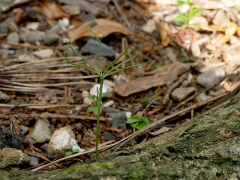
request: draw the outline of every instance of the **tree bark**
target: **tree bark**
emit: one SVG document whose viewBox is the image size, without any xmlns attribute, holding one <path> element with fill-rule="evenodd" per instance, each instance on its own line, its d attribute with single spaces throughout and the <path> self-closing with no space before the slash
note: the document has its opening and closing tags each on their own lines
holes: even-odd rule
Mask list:
<svg viewBox="0 0 240 180">
<path fill-rule="evenodd" d="M 230 100 L 183 124 L 173 129 L 169 132 L 141 144 L 135 146 L 127 151 L 122 151 L 110 154 L 102 159 L 96 160 L 92 160 L 86 163 L 77 164 L 63 170 L 55 171 L 28 172 L 18 171 L 7 172 L 5 171 L 0 171 L 0 179 L 11 180 L 27 179 L 32 180 L 41 179 L 48 180 L 103 179 L 166 179 L 209 179 L 240 179 L 240 118 L 237 114 L 240 110 L 240 94 L 238 94 Z"/>
</svg>

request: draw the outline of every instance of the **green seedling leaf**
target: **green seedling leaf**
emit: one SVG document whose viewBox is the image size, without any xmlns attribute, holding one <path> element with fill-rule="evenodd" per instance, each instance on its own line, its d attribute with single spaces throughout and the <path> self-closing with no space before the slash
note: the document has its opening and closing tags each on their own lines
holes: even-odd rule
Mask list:
<svg viewBox="0 0 240 180">
<path fill-rule="evenodd" d="M 125 50 L 122 54 L 109 65 L 105 70 L 103 74 L 105 74 L 108 69 L 117 61 L 127 52 L 128 48 L 129 47 L 125 46 L 126 49 Z"/>
<path fill-rule="evenodd" d="M 184 13 L 180 13 L 178 17 L 174 18 L 173 21 L 178 23 L 182 23 L 186 21 L 188 21 L 188 16 Z"/>
<path fill-rule="evenodd" d="M 89 61 L 73 49 L 69 43 L 65 40 L 66 42 L 73 52 L 79 56 L 90 65 L 93 69 L 87 67 L 82 65 L 73 63 L 69 60 L 67 58 L 65 54 L 64 55 L 67 60 L 70 64 L 84 68 L 97 74 L 100 75 L 100 73 Z"/>
<path fill-rule="evenodd" d="M 200 24 L 198 23 L 193 23 L 192 25 L 200 26 Z"/>
<path fill-rule="evenodd" d="M 92 107 L 89 107 L 88 110 L 89 112 L 93 112 L 97 117 L 98 113 L 98 107 L 96 106 Z"/>
<path fill-rule="evenodd" d="M 139 130 L 147 126 L 149 124 L 147 124 L 143 121 L 141 121 L 137 124 L 136 129 L 138 129 Z M 134 127 L 136 123 L 132 123 L 131 126 Z"/>
<path fill-rule="evenodd" d="M 149 120 L 146 118 L 141 118 L 139 122 L 136 127 L 136 129 L 139 129 L 137 130 L 141 129 L 146 126 L 149 125 Z M 140 116 L 136 115 L 131 116 L 133 117 L 127 119 L 126 123 L 132 125 L 130 126 L 135 127 L 136 123 L 137 123 Z"/>
<path fill-rule="evenodd" d="M 95 95 L 88 95 L 88 98 L 93 100 L 96 101 L 97 101 L 97 99 Z"/>
<path fill-rule="evenodd" d="M 79 149 L 73 149 L 72 153 L 74 153 L 74 154 L 79 152 Z"/>
<path fill-rule="evenodd" d="M 138 120 L 140 116 L 138 115 L 132 115 L 131 118 L 127 118 L 127 119 L 126 123 L 129 124 L 133 123 L 138 122 Z"/>
<path fill-rule="evenodd" d="M 187 3 L 183 1 L 182 1 L 177 1 L 177 7 L 181 6 L 182 5 Z"/>
<path fill-rule="evenodd" d="M 180 58 L 180 62 L 185 63 L 187 63 L 190 59 L 187 55 L 186 57 L 182 57 Z"/>
<path fill-rule="evenodd" d="M 127 119 L 126 123 L 129 124 L 135 123 L 134 124 L 139 121 L 138 120 L 138 119 L 127 118 Z"/>
<path fill-rule="evenodd" d="M 69 151 L 64 154 L 67 156 L 74 154 L 70 151 Z"/>
<path fill-rule="evenodd" d="M 187 2 L 191 7 L 194 6 L 194 3 L 189 0 L 187 0 Z"/>
<path fill-rule="evenodd" d="M 106 92 L 102 94 L 102 98 L 107 97 L 112 97 L 112 94 L 110 92 Z"/>
<path fill-rule="evenodd" d="M 142 121 L 146 123 L 147 125 L 151 124 L 149 122 L 149 119 L 145 118 L 142 118 Z"/>
<path fill-rule="evenodd" d="M 189 19 L 191 19 L 203 10 L 205 9 L 202 8 L 196 8 L 192 9 L 189 13 Z"/>
</svg>

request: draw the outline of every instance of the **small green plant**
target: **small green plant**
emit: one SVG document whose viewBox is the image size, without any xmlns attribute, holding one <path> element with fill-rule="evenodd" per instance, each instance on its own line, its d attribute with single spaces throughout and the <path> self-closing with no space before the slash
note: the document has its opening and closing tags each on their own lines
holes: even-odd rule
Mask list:
<svg viewBox="0 0 240 180">
<path fill-rule="evenodd" d="M 138 129 L 138 130 L 143 128 L 148 125 L 149 125 L 149 119 L 145 118 L 141 118 L 139 121 L 140 116 L 138 115 L 132 115 L 132 117 L 127 119 L 126 123 L 132 125 L 130 126 L 135 127 L 135 125 L 136 125 L 136 129 Z M 137 126 L 136 124 L 137 122 L 138 122 Z"/>
<path fill-rule="evenodd" d="M 177 2 L 177 7 L 181 6 L 182 5 L 187 3 L 188 5 L 189 3 L 190 9 L 189 8 L 188 12 L 184 13 L 181 13 L 177 16 L 179 17 L 174 18 L 173 21 L 178 23 L 182 24 L 182 28 L 186 28 L 187 27 L 190 20 L 199 13 L 203 10 L 205 9 L 201 8 L 195 8 L 195 4 L 189 0 L 186 1 L 188 2 L 186 2 L 179 0 Z M 197 23 L 194 23 L 196 24 L 192 24 L 195 25 L 201 25 Z"/>
<path fill-rule="evenodd" d="M 96 67 L 95 67 L 85 58 L 73 49 L 67 41 L 66 41 L 69 46 L 73 52 L 82 58 L 85 62 L 89 64 L 92 68 L 87 67 L 79 64 L 76 64 L 67 59 L 66 55 L 64 54 L 65 57 L 68 62 L 73 65 L 78 66 L 95 73 L 95 74 L 99 75 L 100 79 L 100 87 L 97 92 L 97 96 L 93 96 L 90 98 L 93 98 L 96 103 L 95 105 L 96 107 L 89 108 L 96 114 L 97 114 L 97 120 L 96 139 L 96 158 L 98 158 L 98 149 L 99 129 L 100 119 L 101 107 L 101 100 L 103 96 L 107 97 L 110 95 L 102 93 L 103 86 L 103 82 L 106 77 L 126 69 L 139 66 L 146 64 L 151 61 L 140 64 L 130 66 L 118 69 L 117 68 L 126 63 L 130 61 L 139 55 L 142 49 L 143 45 L 142 44 L 141 48 L 137 54 L 131 58 L 122 62 L 115 66 L 110 70 L 108 70 L 109 68 L 113 66 L 113 64 L 117 61 L 127 52 L 128 48 L 128 47 L 125 46 L 126 49 L 125 50 L 120 56 L 110 63 L 104 71 L 102 70 L 101 59 L 101 53 L 102 49 L 101 47 L 101 43 L 97 36 L 87 27 L 86 27 L 96 38 L 98 41 L 100 45 L 100 58 L 99 56 L 100 71 L 98 71 Z"/>
<path fill-rule="evenodd" d="M 93 102 L 95 102 L 93 107 L 89 107 L 88 110 L 89 112 L 93 112 L 97 117 L 98 113 L 98 100 L 99 96 L 98 98 L 99 93 L 98 92 L 98 88 L 97 90 L 97 96 L 93 95 L 89 95 L 88 97 L 93 100 L 95 101 Z M 113 95 L 109 92 L 105 92 L 104 94 L 103 92 L 101 98 L 107 97 L 111 97 Z M 100 112 L 101 114 L 101 110 L 100 108 Z"/>
<path fill-rule="evenodd" d="M 67 156 L 78 153 L 79 151 L 79 149 L 74 149 L 73 151 L 69 151 L 64 154 Z"/>
<path fill-rule="evenodd" d="M 179 62 L 186 63 L 190 61 L 190 57 L 186 56 L 181 57 L 179 60 L 181 61 Z"/>
</svg>

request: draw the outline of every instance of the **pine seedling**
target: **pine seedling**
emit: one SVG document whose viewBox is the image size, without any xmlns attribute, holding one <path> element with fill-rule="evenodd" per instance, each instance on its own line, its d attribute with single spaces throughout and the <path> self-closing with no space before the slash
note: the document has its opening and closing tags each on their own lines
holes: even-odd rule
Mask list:
<svg viewBox="0 0 240 180">
<path fill-rule="evenodd" d="M 69 46 L 73 52 L 79 56 L 90 65 L 90 68 L 79 64 L 76 64 L 72 62 L 69 60 L 68 59 L 64 53 L 64 55 L 67 61 L 71 64 L 76 66 L 81 67 L 85 69 L 95 73 L 95 74 L 99 75 L 100 79 L 99 83 L 100 85 L 100 89 L 99 87 L 97 96 L 89 96 L 89 98 L 94 99 L 95 103 L 95 107 L 91 108 L 92 112 L 97 115 L 97 120 L 96 139 L 96 158 L 98 158 L 98 148 L 99 130 L 100 119 L 101 107 L 101 99 L 104 97 L 109 97 L 109 93 L 105 94 L 106 93 L 102 93 L 103 83 L 103 82 L 106 77 L 121 71 L 127 69 L 139 66 L 146 64 L 151 61 L 140 64 L 130 66 L 119 69 L 117 69 L 117 68 L 126 63 L 132 60 L 137 57 L 140 53 L 142 49 L 143 45 L 141 45 L 141 48 L 136 55 L 129 59 L 122 62 L 110 69 L 116 61 L 117 61 L 127 52 L 128 48 L 129 47 L 125 46 L 126 49 L 125 50 L 120 56 L 110 63 L 104 71 L 102 70 L 101 59 L 101 53 L 102 49 L 101 47 L 101 43 L 97 36 L 87 27 L 86 27 L 95 37 L 98 41 L 100 45 L 100 58 L 99 56 L 100 71 L 98 71 L 96 67 L 95 67 L 85 58 L 73 49 L 67 41 L 66 41 Z"/>
</svg>

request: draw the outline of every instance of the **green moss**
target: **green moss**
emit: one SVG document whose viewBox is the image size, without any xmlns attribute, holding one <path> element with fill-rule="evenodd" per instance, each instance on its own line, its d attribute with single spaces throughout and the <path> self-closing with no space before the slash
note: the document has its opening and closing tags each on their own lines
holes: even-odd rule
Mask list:
<svg viewBox="0 0 240 180">
<path fill-rule="evenodd" d="M 95 166 L 104 167 L 102 168 L 108 169 L 116 165 L 117 163 L 118 162 L 113 163 L 109 162 L 104 162 L 102 163 L 95 163 L 91 164 L 79 165 L 75 167 L 69 169 L 64 172 L 66 173 L 70 173 L 77 170 L 82 169 L 94 169 Z"/>
</svg>

